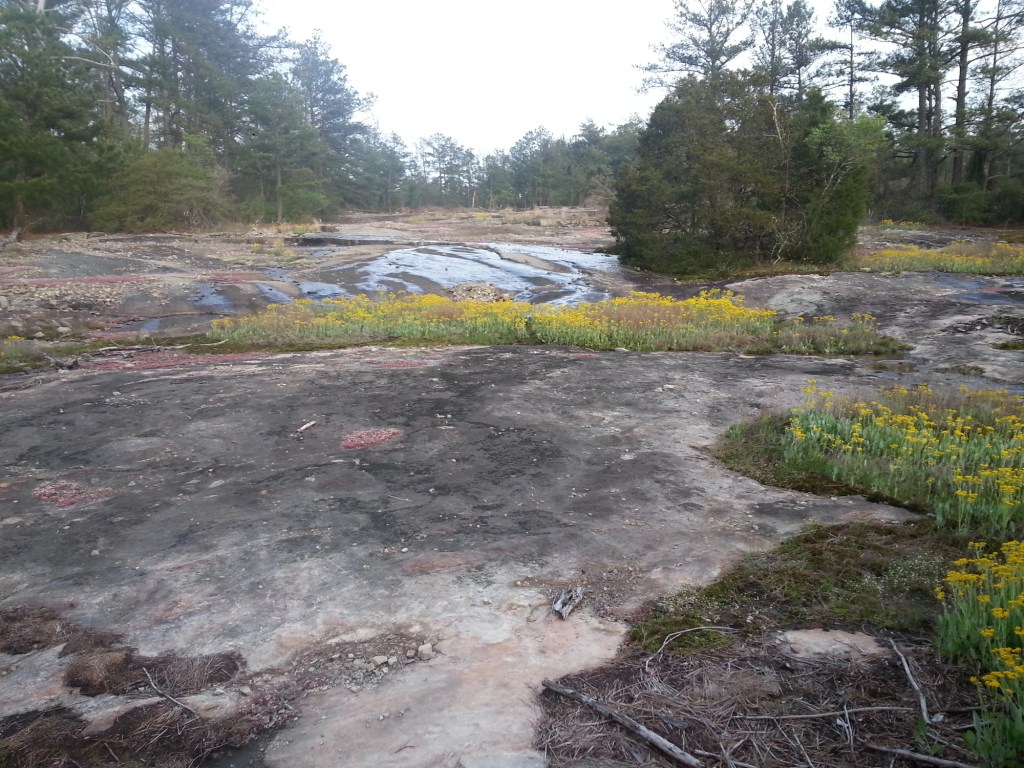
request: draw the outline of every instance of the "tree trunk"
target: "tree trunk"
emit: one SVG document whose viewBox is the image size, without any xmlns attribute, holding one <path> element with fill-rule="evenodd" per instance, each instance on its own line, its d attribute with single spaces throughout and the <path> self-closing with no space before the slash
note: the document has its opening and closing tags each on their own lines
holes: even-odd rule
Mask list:
<svg viewBox="0 0 1024 768">
<path fill-rule="evenodd" d="M 855 76 L 856 72 L 855 65 L 854 27 L 851 22 L 850 27 L 849 58 L 848 105 L 847 104 L 848 114 L 848 118 L 852 121 L 854 117 L 855 83 Z"/>
<path fill-rule="evenodd" d="M 918 89 L 917 139 L 918 143 L 915 152 L 915 168 L 917 180 L 918 192 L 921 197 L 927 197 L 929 185 L 929 153 L 927 145 L 930 135 L 928 116 L 928 93 L 929 89 L 927 85 L 921 84 Z"/>
<path fill-rule="evenodd" d="M 964 176 L 964 158 L 965 154 L 967 81 L 968 75 L 970 46 L 968 40 L 972 10 L 971 0 L 963 0 L 961 11 L 961 27 L 959 45 L 957 89 L 956 93 L 955 120 L 953 132 L 954 142 L 954 150 L 952 167 L 951 182 L 954 187 L 962 185 Z"/>
<path fill-rule="evenodd" d="M 283 208 L 282 173 L 280 157 L 276 157 L 276 202 L 277 224 L 283 223 Z"/>
</svg>

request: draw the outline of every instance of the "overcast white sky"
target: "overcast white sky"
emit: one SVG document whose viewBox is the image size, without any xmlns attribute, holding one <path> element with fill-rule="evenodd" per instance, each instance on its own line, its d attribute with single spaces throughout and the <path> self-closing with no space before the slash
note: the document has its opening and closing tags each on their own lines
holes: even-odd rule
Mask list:
<svg viewBox="0 0 1024 768">
<path fill-rule="evenodd" d="M 643 75 L 636 67 L 656 59 L 650 46 L 669 41 L 665 23 L 673 14 L 673 0 L 512 0 L 354 0 L 260 0 L 266 22 L 271 28 L 288 27 L 293 39 L 304 40 L 317 28 L 332 47 L 334 56 L 347 67 L 350 84 L 361 92 L 377 95 L 372 114 L 382 131 L 399 133 L 411 149 L 417 140 L 434 133 L 446 134 L 481 155 L 510 147 L 527 132 L 542 125 L 556 136 L 573 136 L 580 123 L 589 118 L 601 125 L 619 125 L 636 113 L 645 118 L 664 93 L 637 94 Z M 832 4 L 831 0 L 813 0 L 820 21 Z"/>
</svg>

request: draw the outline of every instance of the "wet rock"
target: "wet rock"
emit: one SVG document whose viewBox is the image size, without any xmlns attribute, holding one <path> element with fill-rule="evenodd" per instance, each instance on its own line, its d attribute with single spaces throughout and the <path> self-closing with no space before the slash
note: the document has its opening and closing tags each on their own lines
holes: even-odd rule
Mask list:
<svg viewBox="0 0 1024 768">
<path fill-rule="evenodd" d="M 423 643 L 417 650 L 417 654 L 420 659 L 424 661 L 429 661 L 434 657 L 435 653 L 432 643 Z"/>
<path fill-rule="evenodd" d="M 507 301 L 511 299 L 511 295 L 503 291 L 492 285 L 485 283 L 464 283 L 454 287 L 449 291 L 451 298 L 457 301 L 470 300 L 486 302 L 494 302 Z"/>
</svg>

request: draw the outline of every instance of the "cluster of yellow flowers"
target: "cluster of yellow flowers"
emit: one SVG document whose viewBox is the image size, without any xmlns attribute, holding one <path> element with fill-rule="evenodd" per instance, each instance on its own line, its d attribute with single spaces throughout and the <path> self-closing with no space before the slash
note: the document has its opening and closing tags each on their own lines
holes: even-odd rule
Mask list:
<svg viewBox="0 0 1024 768">
<path fill-rule="evenodd" d="M 982 519 L 993 532 L 1009 532 L 1024 521 L 1024 402 L 1004 390 L 962 391 L 956 409 L 924 384 L 913 390 L 898 386 L 885 393 L 884 401 L 857 402 L 839 401 L 829 392 L 819 391 L 812 380 L 803 391 L 806 397 L 804 407 L 793 410 L 787 433 L 800 451 L 816 450 L 837 457 L 837 473 L 852 473 L 862 480 L 871 472 L 878 476 L 870 479 L 887 487 L 873 487 L 877 492 L 902 485 L 924 487 L 941 525 L 951 524 L 961 530 L 970 530 Z"/>
<path fill-rule="evenodd" d="M 945 612 L 940 622 L 940 644 L 962 656 L 972 658 L 989 671 L 971 681 L 1006 695 L 1022 693 L 1016 683 L 1024 674 L 1024 668 L 1021 664 L 1021 648 L 1024 640 L 1024 542 L 1014 540 L 1004 543 L 997 552 L 987 553 L 985 542 L 971 542 L 972 556 L 954 561 L 954 569 L 945 576 L 944 585 L 936 590 L 936 596 L 944 603 Z"/>
<path fill-rule="evenodd" d="M 979 688 L 982 715 L 976 719 L 975 741 L 982 754 L 991 749 L 1008 756 L 1010 761 L 996 761 L 993 765 L 1019 765 L 1017 758 L 1024 750 L 1021 727 L 1024 722 L 1024 668 L 1021 657 L 1024 637 L 1024 542 L 1015 540 L 1004 543 L 996 551 L 988 552 L 986 542 L 969 543 L 970 556 L 957 560 L 935 595 L 943 602 L 943 611 L 938 620 L 937 646 L 944 656 L 974 667 L 980 673 L 970 678 Z"/>
<path fill-rule="evenodd" d="M 363 295 L 352 298 L 327 299 L 320 304 L 305 300 L 286 305 L 272 305 L 256 316 L 218 320 L 213 323 L 214 333 L 249 339 L 338 339 L 382 336 L 429 340 L 504 343 L 531 340 L 596 348 L 625 347 L 636 349 L 698 349 L 700 341 L 718 334 L 745 340 L 752 335 L 769 335 L 776 315 L 771 310 L 751 309 L 742 306 L 742 298 L 728 291 L 713 290 L 684 301 L 654 293 L 633 292 L 628 296 L 576 307 L 532 304 L 514 301 L 485 302 L 470 300 L 457 301 L 434 294 L 389 293 L 374 297 Z"/>
<path fill-rule="evenodd" d="M 858 266 L 881 271 L 935 271 L 973 273 L 995 273 L 1016 274 L 1024 272 L 1024 247 L 1001 243 L 987 243 L 983 245 L 958 243 L 939 250 L 928 249 L 917 246 L 905 246 L 897 248 L 888 248 L 860 256 L 857 260 Z"/>
</svg>

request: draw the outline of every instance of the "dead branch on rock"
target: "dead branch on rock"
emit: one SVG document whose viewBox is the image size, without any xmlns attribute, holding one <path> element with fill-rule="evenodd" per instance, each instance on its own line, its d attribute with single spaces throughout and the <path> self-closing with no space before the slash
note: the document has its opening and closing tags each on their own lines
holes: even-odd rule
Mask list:
<svg viewBox="0 0 1024 768">
<path fill-rule="evenodd" d="M 922 690 L 912 673 L 908 662 L 905 656 L 900 652 L 892 638 L 889 638 L 889 642 L 893 650 L 899 657 L 906 675 L 912 687 L 917 694 L 923 720 L 926 725 L 931 723 L 928 711 L 927 702 Z"/>
<path fill-rule="evenodd" d="M 725 633 L 736 633 L 738 630 L 728 627 L 712 626 L 699 626 L 685 629 L 674 632 L 667 635 L 658 650 L 650 657 L 645 661 L 645 670 L 649 671 L 650 662 L 661 654 L 671 642 L 688 633 L 702 631 L 717 631 Z"/>
<path fill-rule="evenodd" d="M 691 768 L 702 768 L 702 763 L 693 756 L 626 715 L 610 708 L 591 696 L 560 685 L 546 678 L 541 684 L 546 688 L 589 707 L 603 716 L 611 719 L 666 755 Z"/>
<path fill-rule="evenodd" d="M 147 669 L 143 666 L 142 670 L 145 674 L 150 684 L 154 691 L 171 702 L 191 713 L 196 719 L 200 717 L 195 710 L 165 692 L 158 687 Z"/>
<path fill-rule="evenodd" d="M 581 603 L 584 596 L 584 591 L 582 587 L 578 586 L 573 586 L 575 587 L 563 589 L 552 605 L 552 610 L 560 616 L 563 620 L 567 618 L 574 609 Z"/>
<path fill-rule="evenodd" d="M 21 230 L 20 228 L 14 228 L 8 236 L 0 241 L 0 251 L 2 251 L 9 247 L 18 243 Z"/>
<path fill-rule="evenodd" d="M 912 761 L 924 764 L 938 766 L 941 768 L 978 768 L 978 766 L 957 761 L 944 759 L 900 749 L 884 747 L 867 742 L 861 742 L 868 748 L 876 751 L 896 755 Z"/>
<path fill-rule="evenodd" d="M 842 711 L 837 711 L 788 715 L 748 715 L 738 714 L 733 716 L 741 719 L 754 720 L 790 720 L 824 718 L 843 716 L 853 713 L 891 711 L 910 712 L 914 709 L 907 707 L 883 706 L 863 707 L 846 709 Z"/>
</svg>

